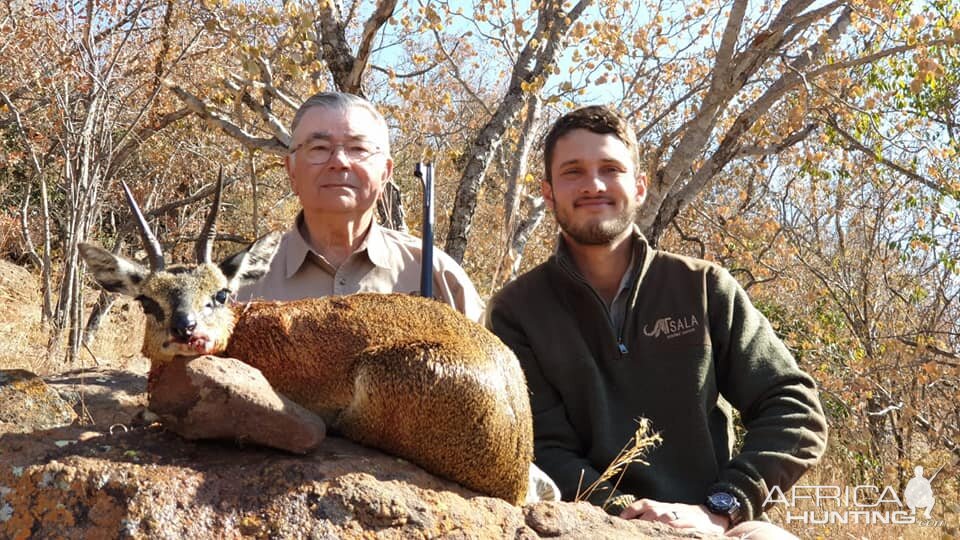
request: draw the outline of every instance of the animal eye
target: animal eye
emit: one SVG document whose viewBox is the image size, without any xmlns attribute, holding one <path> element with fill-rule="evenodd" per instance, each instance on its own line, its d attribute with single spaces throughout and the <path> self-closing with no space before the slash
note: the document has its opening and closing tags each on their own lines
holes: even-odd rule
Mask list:
<svg viewBox="0 0 960 540">
<path fill-rule="evenodd" d="M 214 294 L 214 299 L 217 303 L 221 304 L 225 304 L 231 292 L 227 289 L 223 289 Z"/>
</svg>

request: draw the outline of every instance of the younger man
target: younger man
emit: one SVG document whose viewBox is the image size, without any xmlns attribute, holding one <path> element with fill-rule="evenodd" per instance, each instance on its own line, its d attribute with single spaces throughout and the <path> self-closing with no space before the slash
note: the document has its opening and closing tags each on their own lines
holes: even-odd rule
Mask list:
<svg viewBox="0 0 960 540">
<path fill-rule="evenodd" d="M 624 118 L 606 107 L 585 107 L 561 117 L 546 136 L 543 193 L 562 230 L 555 255 L 505 288 L 490 301 L 487 325 L 516 352 L 527 377 L 534 416 L 536 463 L 558 483 L 564 500 L 571 500 L 600 477 L 637 430 L 636 417 L 647 417 L 664 442 L 645 456 L 650 465 L 632 464 L 616 487 L 609 480 L 588 498 L 620 517 L 664 521 L 676 527 L 737 534 L 752 528 L 786 532 L 769 525 L 734 525 L 760 517 L 768 490 L 775 485 L 786 491 L 820 457 L 825 449 L 827 427 L 813 379 L 804 373 L 732 276 L 715 264 L 652 249 L 633 222 L 646 194 L 645 180 L 639 171 L 637 145 L 633 129 Z M 740 453 L 733 455 L 732 407 L 739 409 L 746 432 Z"/>
</svg>

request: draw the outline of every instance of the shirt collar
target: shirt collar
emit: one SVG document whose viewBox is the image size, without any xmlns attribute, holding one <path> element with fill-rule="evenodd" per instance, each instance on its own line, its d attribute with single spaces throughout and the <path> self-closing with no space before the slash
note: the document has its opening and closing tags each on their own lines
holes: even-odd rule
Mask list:
<svg viewBox="0 0 960 540">
<path fill-rule="evenodd" d="M 357 252 L 365 250 L 368 258 L 375 265 L 381 268 L 388 269 L 392 267 L 391 252 L 386 240 L 384 229 L 373 219 L 367 235 Z"/>
<path fill-rule="evenodd" d="M 638 265 L 638 251 L 636 248 L 636 241 L 634 247 L 631 251 L 631 257 L 627 269 L 621 279 L 620 285 L 616 296 L 619 297 L 625 290 L 629 290 Z"/>
<path fill-rule="evenodd" d="M 625 283 L 629 286 L 637 272 L 637 271 L 644 272 L 648 263 L 650 258 L 646 256 L 647 242 L 640 229 L 635 223 L 632 227 L 633 249 L 629 265 L 622 279 L 621 286 Z M 556 259 L 571 269 L 578 275 L 582 275 L 576 265 L 562 233 L 559 233 L 555 253 Z"/>
<path fill-rule="evenodd" d="M 300 230 L 300 226 L 303 221 L 303 212 L 301 211 L 297 216 L 291 230 L 287 236 L 287 243 L 285 247 L 286 278 L 291 279 L 304 263 L 311 249 L 304 238 Z"/>
<path fill-rule="evenodd" d="M 285 260 L 286 264 L 286 279 L 292 278 L 305 262 L 309 254 L 313 251 L 301 233 L 300 227 L 304 219 L 302 210 L 298 214 L 288 237 Z M 386 241 L 383 229 L 374 219 L 364 240 L 354 253 L 356 254 L 366 252 L 368 259 L 375 265 L 382 268 L 391 268 L 391 253 Z"/>
</svg>

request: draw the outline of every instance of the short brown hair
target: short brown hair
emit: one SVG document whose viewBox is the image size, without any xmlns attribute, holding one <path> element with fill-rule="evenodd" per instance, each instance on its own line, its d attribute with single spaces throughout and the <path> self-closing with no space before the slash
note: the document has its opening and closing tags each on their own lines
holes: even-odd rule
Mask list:
<svg viewBox="0 0 960 540">
<path fill-rule="evenodd" d="M 633 127 L 625 118 L 611 108 L 604 106 L 588 106 L 569 112 L 557 120 L 553 125 L 544 140 L 544 167 L 546 179 L 552 185 L 552 174 L 550 169 L 557 141 L 562 137 L 572 131 L 579 129 L 584 129 L 597 134 L 611 134 L 618 138 L 630 151 L 635 169 L 639 167 L 638 145 Z"/>
</svg>

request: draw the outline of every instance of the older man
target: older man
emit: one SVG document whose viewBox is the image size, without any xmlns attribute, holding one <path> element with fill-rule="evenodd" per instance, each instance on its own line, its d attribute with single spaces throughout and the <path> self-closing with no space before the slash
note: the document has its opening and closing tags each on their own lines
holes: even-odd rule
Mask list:
<svg viewBox="0 0 960 540">
<path fill-rule="evenodd" d="M 752 538 L 790 537 L 784 530 L 753 521 L 763 515 L 763 502 L 773 485 L 786 491 L 823 454 L 827 428 L 813 379 L 803 372 L 731 275 L 715 264 L 653 249 L 633 223 L 647 189 L 638 167 L 637 142 L 632 128 L 623 117 L 606 107 L 586 107 L 559 118 L 545 139 L 543 193 L 561 228 L 557 252 L 551 258 L 504 288 L 490 303 L 488 325 L 519 357 L 530 387 L 534 424 L 536 462 L 557 482 L 565 500 L 583 496 L 622 518 L 664 521 L 676 527 L 736 535 L 750 532 Z M 608 481 L 600 477 L 636 432 L 638 416 L 648 418 L 664 442 L 645 456 L 650 465 L 634 464 Z M 740 452 L 734 452 L 732 406 L 738 409 L 746 431 Z M 598 488 L 591 493 L 582 493 L 595 482 Z"/>
<path fill-rule="evenodd" d="M 295 114 L 292 125 L 292 142 L 285 163 L 292 190 L 298 196 L 302 209 L 293 226 L 284 236 L 267 275 L 255 284 L 239 291 L 238 299 L 287 300 L 362 292 L 419 292 L 421 264 L 421 241 L 415 237 L 379 226 L 374 218 L 377 200 L 392 176 L 393 170 L 386 120 L 369 101 L 351 94 L 326 91 L 310 97 Z M 449 304 L 473 320 L 478 320 L 482 313 L 482 301 L 463 269 L 445 253 L 434 250 L 433 270 L 435 298 Z"/>
<path fill-rule="evenodd" d="M 285 161 L 293 192 L 298 196 L 302 209 L 293 226 L 284 236 L 267 274 L 258 282 L 239 291 L 238 299 L 287 300 L 362 292 L 392 292 L 419 293 L 422 241 L 409 235 L 380 227 L 374 219 L 376 202 L 393 172 L 386 121 L 370 102 L 353 94 L 326 92 L 313 95 L 297 111 L 293 120 L 291 149 Z M 442 251 L 434 250 L 433 271 L 434 298 L 450 305 L 472 320 L 479 320 L 483 312 L 483 304 L 475 288 L 462 268 Z M 541 470 L 531 464 L 528 500 L 559 500 L 559 490 Z"/>
</svg>

